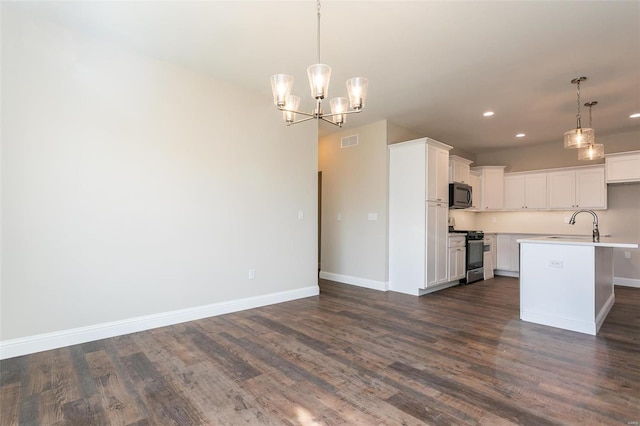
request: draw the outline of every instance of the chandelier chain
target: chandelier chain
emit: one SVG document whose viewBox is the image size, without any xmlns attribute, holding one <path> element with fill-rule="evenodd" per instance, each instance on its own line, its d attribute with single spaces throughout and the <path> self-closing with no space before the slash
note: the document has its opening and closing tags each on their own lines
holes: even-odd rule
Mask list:
<svg viewBox="0 0 640 426">
<path fill-rule="evenodd" d="M 320 21 L 321 17 L 320 8 L 321 10 L 320 0 L 318 0 L 317 3 L 317 52 L 318 62 L 316 63 L 320 64 L 321 63 L 320 58 Z"/>
<path fill-rule="evenodd" d="M 577 113 L 576 117 L 578 121 L 581 119 L 580 107 L 581 103 L 580 98 L 580 79 L 578 79 L 577 84 Z"/>
</svg>

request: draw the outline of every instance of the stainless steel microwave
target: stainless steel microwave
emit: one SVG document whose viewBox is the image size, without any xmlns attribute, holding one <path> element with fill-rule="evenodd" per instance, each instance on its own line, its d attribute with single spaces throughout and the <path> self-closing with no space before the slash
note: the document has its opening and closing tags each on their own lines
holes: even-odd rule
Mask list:
<svg viewBox="0 0 640 426">
<path fill-rule="evenodd" d="M 449 208 L 456 209 L 463 209 L 472 207 L 472 190 L 471 186 L 463 183 L 455 182 L 449 184 Z"/>
</svg>

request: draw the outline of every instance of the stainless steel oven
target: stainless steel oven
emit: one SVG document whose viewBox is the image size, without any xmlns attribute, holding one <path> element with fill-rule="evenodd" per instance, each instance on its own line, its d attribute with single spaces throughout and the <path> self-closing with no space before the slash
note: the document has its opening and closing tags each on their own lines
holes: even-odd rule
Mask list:
<svg viewBox="0 0 640 426">
<path fill-rule="evenodd" d="M 466 235 L 466 273 L 465 278 L 461 280 L 461 283 L 470 283 L 484 279 L 484 270 L 483 266 L 484 254 L 484 233 L 481 231 L 465 231 Z"/>
</svg>

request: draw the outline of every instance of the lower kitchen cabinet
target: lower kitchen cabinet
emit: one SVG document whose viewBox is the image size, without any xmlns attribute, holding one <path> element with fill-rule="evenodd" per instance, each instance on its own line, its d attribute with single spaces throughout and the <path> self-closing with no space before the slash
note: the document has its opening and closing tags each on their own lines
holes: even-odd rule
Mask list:
<svg viewBox="0 0 640 426">
<path fill-rule="evenodd" d="M 520 246 L 517 240 L 527 238 L 533 236 L 530 234 L 497 234 L 497 267 L 495 273 L 498 275 L 512 276 L 516 277 L 519 276 L 520 264 Z"/>
<path fill-rule="evenodd" d="M 426 223 L 427 236 L 426 240 L 426 286 L 427 288 L 448 282 L 447 275 L 447 263 L 448 203 L 434 202 L 427 202 L 426 213 L 427 214 Z"/>
<path fill-rule="evenodd" d="M 484 244 L 489 246 L 490 254 L 491 252 L 492 264 L 492 268 L 493 270 L 497 269 L 497 238 L 496 234 L 485 234 L 484 240 Z"/>
<path fill-rule="evenodd" d="M 459 280 L 465 278 L 466 270 L 465 271 L 466 261 L 466 242 L 464 236 L 449 236 L 448 253 L 448 282 Z"/>
</svg>

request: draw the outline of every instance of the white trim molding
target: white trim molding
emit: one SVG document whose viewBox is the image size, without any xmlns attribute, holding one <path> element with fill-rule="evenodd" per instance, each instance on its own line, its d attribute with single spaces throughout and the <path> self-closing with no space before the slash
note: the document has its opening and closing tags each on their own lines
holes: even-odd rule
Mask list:
<svg viewBox="0 0 640 426">
<path fill-rule="evenodd" d="M 319 295 L 319 285 L 313 285 L 307 287 L 275 293 L 184 309 L 138 317 L 83 327 L 19 338 L 0 341 L 0 360 L 58 348 L 137 332 L 225 314 L 294 300 Z"/>
<path fill-rule="evenodd" d="M 614 285 L 631 287 L 640 288 L 640 279 L 633 278 L 615 277 L 614 278 Z"/>
<path fill-rule="evenodd" d="M 381 291 L 388 291 L 389 287 L 388 282 L 382 282 L 363 278 L 339 274 L 324 271 L 320 271 L 319 278 L 334 281 L 342 283 L 361 287 Z"/>
</svg>

